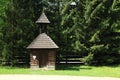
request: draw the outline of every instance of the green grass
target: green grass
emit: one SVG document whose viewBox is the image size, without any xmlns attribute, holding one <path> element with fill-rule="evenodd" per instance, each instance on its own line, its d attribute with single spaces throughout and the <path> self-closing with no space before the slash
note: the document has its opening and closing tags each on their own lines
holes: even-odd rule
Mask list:
<svg viewBox="0 0 120 80">
<path fill-rule="evenodd" d="M 32 70 L 28 68 L 19 68 L 5 67 L 0 67 L 0 74 L 35 74 L 40 75 L 38 74 L 43 75 L 66 75 L 81 76 L 92 76 L 107 77 L 119 77 L 120 79 L 120 65 L 118 66 L 97 66 L 99 67 L 93 66 L 59 66 L 58 65 L 57 70 L 45 70 L 47 71 L 43 70 Z"/>
</svg>

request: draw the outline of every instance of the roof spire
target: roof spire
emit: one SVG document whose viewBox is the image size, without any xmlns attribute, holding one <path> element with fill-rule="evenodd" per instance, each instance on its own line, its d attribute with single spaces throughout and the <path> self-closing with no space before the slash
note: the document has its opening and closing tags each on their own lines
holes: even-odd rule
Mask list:
<svg viewBox="0 0 120 80">
<path fill-rule="evenodd" d="M 50 23 L 50 22 L 44 12 L 45 8 L 43 6 L 43 10 L 41 15 L 36 22 L 37 23 L 46 23 L 46 24 Z"/>
</svg>

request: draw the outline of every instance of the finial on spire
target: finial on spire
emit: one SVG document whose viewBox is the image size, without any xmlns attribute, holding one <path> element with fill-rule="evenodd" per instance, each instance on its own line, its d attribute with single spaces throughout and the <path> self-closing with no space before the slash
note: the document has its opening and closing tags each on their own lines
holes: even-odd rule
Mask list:
<svg viewBox="0 0 120 80">
<path fill-rule="evenodd" d="M 43 7 L 42 13 L 46 12 L 45 11 L 45 7 Z"/>
</svg>

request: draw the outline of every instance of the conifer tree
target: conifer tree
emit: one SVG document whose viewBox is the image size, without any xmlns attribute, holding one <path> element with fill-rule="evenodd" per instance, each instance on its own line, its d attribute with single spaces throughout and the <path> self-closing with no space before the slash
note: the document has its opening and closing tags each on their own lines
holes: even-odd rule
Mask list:
<svg viewBox="0 0 120 80">
<path fill-rule="evenodd" d="M 119 43 L 120 39 L 119 32 L 119 23 L 120 19 L 119 12 L 120 14 L 119 7 L 120 1 L 118 0 L 110 0 L 112 1 L 105 0 L 101 1 L 97 0 L 83 0 L 85 1 L 79 0 L 77 3 L 77 7 L 71 10 L 67 4 L 63 9 L 63 12 L 62 25 L 64 28 L 63 33 L 69 36 L 68 37 L 66 44 L 67 46 L 67 42 L 69 42 L 68 46 L 66 47 L 70 47 L 68 49 L 72 51 L 69 52 L 75 51 L 75 53 L 78 53 L 84 57 L 82 60 L 87 64 L 91 64 L 94 61 L 103 64 L 103 63 L 108 64 L 114 63 L 115 61 L 116 63 L 119 58 L 118 57 L 116 58 L 119 54 L 119 49 L 120 45 Z M 67 41 L 68 39 L 69 41 Z M 67 50 L 67 48 L 65 49 Z"/>
<path fill-rule="evenodd" d="M 37 29 L 33 27 L 34 25 L 33 21 L 32 21 L 34 14 L 33 16 L 33 11 L 31 7 L 32 7 L 31 4 L 33 2 L 26 0 L 10 0 L 7 5 L 5 9 L 5 15 L 2 17 L 4 17 L 3 22 L 4 20 L 4 23 L 1 28 L 1 31 L 3 35 L 2 42 L 2 46 L 3 46 L 1 50 L 2 61 L 9 61 L 12 63 L 9 65 L 13 65 L 17 62 L 16 60 L 16 56 L 20 56 L 19 57 L 23 56 L 27 56 L 28 59 L 29 55 L 28 56 L 26 48 L 30 40 L 34 37 L 35 33 L 34 33 L 36 30 Z"/>
<path fill-rule="evenodd" d="M 118 61 L 120 61 L 119 55 L 120 57 L 120 4 L 120 0 L 74 0 L 76 2 L 76 6 L 70 6 L 71 2 L 73 2 L 73 0 L 23 0 L 6 0 L 6 5 L 5 9 L 1 8 L 0 9 L 3 13 L 0 13 L 0 47 L 0 55 L 2 60 L 5 60 L 10 61 L 10 59 L 13 65 L 16 61 L 14 56 L 20 56 L 24 55 L 28 57 L 30 57 L 26 48 L 31 41 L 38 35 L 38 28 L 35 22 L 37 20 L 41 13 L 44 7 L 45 12 L 51 22 L 51 23 L 48 28 L 48 33 L 52 38 L 58 45 L 61 48 L 57 51 L 62 55 L 71 54 L 77 54 L 82 56 L 84 58 L 81 60 L 87 64 L 91 64 L 94 62 L 96 62 L 100 64 L 107 64 L 118 63 Z"/>
</svg>

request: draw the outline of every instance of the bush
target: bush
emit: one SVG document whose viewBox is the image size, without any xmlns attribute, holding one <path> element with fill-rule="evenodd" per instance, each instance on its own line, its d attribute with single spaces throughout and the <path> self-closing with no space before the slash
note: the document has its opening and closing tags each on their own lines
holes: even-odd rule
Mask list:
<svg viewBox="0 0 120 80">
<path fill-rule="evenodd" d="M 84 65 L 91 65 L 92 63 L 93 58 L 93 54 L 90 53 L 89 55 L 84 57 L 85 58 L 83 58 L 80 60 L 86 64 Z"/>
</svg>

